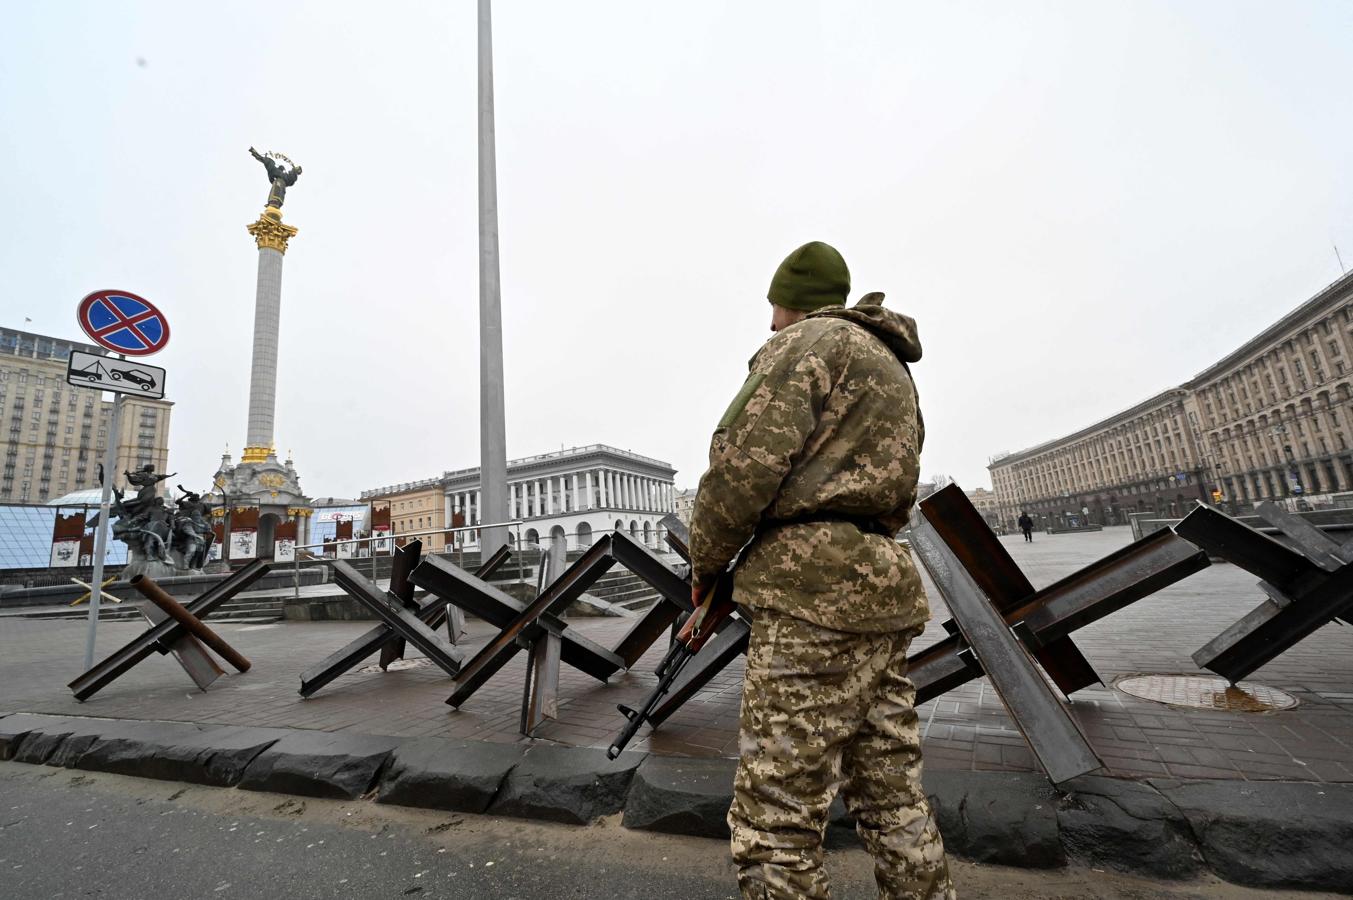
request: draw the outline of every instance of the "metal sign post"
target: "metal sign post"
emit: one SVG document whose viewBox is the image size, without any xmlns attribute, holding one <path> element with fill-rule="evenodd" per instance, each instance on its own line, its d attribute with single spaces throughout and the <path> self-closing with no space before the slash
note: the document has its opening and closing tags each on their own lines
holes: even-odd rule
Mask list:
<svg viewBox="0 0 1353 900">
<path fill-rule="evenodd" d="M 118 361 L 78 351 L 73 352 L 68 368 L 67 381 L 76 386 L 95 386 L 115 393 L 113 412 L 104 456 L 101 501 L 95 541 L 88 632 L 84 662 L 86 673 L 92 668 L 108 537 L 111 494 L 119 449 L 124 392 L 159 398 L 163 396 L 165 370 L 139 363 L 127 365 L 126 355 L 138 357 L 156 353 L 167 344 L 170 332 L 167 318 L 151 303 L 138 295 L 122 290 L 100 290 L 87 295 L 77 307 L 77 320 L 85 334 L 98 345 L 119 354 Z"/>
<path fill-rule="evenodd" d="M 107 547 L 107 539 L 110 529 L 109 523 L 111 492 L 120 440 L 121 417 L 124 400 L 119 392 L 115 397 L 109 436 L 104 456 L 101 501 L 94 548 L 94 555 L 89 607 L 89 623 L 84 660 L 84 670 L 88 671 L 93 666 L 97 627 L 102 590 L 104 565 Z"/>
</svg>

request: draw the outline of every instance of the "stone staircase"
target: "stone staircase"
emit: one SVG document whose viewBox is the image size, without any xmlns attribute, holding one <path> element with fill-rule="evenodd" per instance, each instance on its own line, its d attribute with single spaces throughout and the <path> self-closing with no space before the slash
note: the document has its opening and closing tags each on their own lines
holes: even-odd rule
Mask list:
<svg viewBox="0 0 1353 900">
<path fill-rule="evenodd" d="M 245 624 L 267 623 L 283 620 L 283 599 L 279 597 L 263 597 L 253 598 L 243 597 L 228 601 L 211 614 L 206 621 Z M 35 608 L 15 613 L 18 617 L 42 620 L 88 620 L 88 604 L 73 607 L 51 608 Z M 119 603 L 105 602 L 100 604 L 99 621 L 144 621 L 135 600 Z"/>
<path fill-rule="evenodd" d="M 21 609 L 12 614 L 20 618 L 43 620 L 87 620 L 89 616 L 89 608 L 87 604 L 71 607 Z M 119 603 L 104 602 L 100 604 L 99 621 L 143 620 L 135 603 L 129 602 Z"/>
<path fill-rule="evenodd" d="M 274 622 L 283 620 L 284 597 L 280 596 L 268 597 L 236 597 L 226 602 L 209 616 L 208 622 L 230 622 L 248 624 Z"/>
<path fill-rule="evenodd" d="M 656 590 L 627 570 L 617 567 L 600 578 L 588 591 L 592 596 L 625 610 L 636 611 L 647 608 L 657 601 L 660 597 Z"/>
</svg>

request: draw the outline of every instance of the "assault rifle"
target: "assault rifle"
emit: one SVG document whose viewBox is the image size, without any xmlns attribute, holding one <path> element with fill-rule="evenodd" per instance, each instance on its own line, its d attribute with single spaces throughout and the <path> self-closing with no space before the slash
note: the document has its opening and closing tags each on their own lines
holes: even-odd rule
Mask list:
<svg viewBox="0 0 1353 900">
<path fill-rule="evenodd" d="M 732 598 L 733 577 L 731 571 L 722 575 L 705 594 L 703 600 L 687 618 L 656 671 L 659 683 L 638 710 L 619 703 L 617 709 L 627 718 L 627 723 L 607 751 L 608 759 L 615 759 L 635 736 L 644 722 L 649 720 L 663 698 L 671 689 L 688 661 L 698 653 L 736 608 Z"/>
</svg>

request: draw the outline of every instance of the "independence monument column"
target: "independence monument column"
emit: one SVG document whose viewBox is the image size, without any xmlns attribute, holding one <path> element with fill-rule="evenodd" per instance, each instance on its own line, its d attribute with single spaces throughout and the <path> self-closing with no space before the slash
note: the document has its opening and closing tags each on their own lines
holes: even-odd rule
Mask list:
<svg viewBox="0 0 1353 900">
<path fill-rule="evenodd" d="M 290 240 L 299 230 L 282 222 L 282 207 L 287 190 L 300 177 L 301 169 L 280 153 L 261 154 L 250 147 L 250 152 L 265 168 L 271 186 L 265 208 L 257 220 L 246 227 L 259 248 L 246 445 L 237 465 L 226 454 L 214 478 L 227 523 L 225 538 L 232 561 L 257 557 L 288 561 L 294 557 L 294 546 L 307 542 L 311 500 L 303 494 L 291 455 L 280 462 L 274 448 L 274 432 L 280 322 L 282 262 Z"/>
<path fill-rule="evenodd" d="M 292 164 L 288 170 L 289 160 L 279 154 L 260 155 L 251 147 L 250 153 L 265 165 L 272 186 L 266 207 L 257 221 L 246 227 L 254 237 L 259 251 L 246 445 L 241 462 L 263 462 L 273 450 L 276 385 L 280 315 L 282 264 L 289 240 L 298 233 L 297 227 L 283 224 L 281 208 L 287 187 L 294 184 L 301 173 L 301 168 Z"/>
</svg>

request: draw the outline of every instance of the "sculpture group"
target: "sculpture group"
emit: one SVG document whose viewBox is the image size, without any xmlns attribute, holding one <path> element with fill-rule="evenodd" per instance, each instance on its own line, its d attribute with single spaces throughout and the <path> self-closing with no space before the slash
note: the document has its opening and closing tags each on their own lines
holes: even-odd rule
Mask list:
<svg viewBox="0 0 1353 900">
<path fill-rule="evenodd" d="M 178 485 L 182 494 L 171 509 L 157 489 L 159 484 L 177 473 L 158 474 L 150 463 L 140 469 L 123 473 L 130 485 L 137 488 L 136 496 L 130 498 L 115 486 L 112 491 L 114 497 L 110 508 L 113 537 L 124 542 L 128 549 L 128 564 L 122 575 L 128 580 L 140 574 L 156 578 L 189 573 L 200 574 L 207 561 L 215 535 L 210 522 L 210 505 L 197 493 Z M 97 513 L 87 527 L 98 527 Z"/>
</svg>

